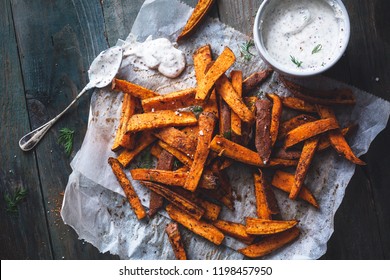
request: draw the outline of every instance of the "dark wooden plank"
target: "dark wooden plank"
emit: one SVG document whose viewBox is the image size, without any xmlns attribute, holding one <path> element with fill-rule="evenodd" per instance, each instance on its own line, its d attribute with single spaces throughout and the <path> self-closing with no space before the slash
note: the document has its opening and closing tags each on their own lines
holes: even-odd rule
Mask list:
<svg viewBox="0 0 390 280">
<path fill-rule="evenodd" d="M 0 199 L 1 203 L 0 212 L 1 229 L 0 234 L 0 259 L 50 259 L 52 255 L 48 230 L 45 215 L 45 208 L 42 202 L 42 196 L 36 164 L 36 158 L 34 153 L 25 154 L 18 148 L 18 139 L 21 134 L 30 129 L 25 99 L 19 59 L 17 49 L 10 3 L 9 1 L 0 1 L 0 69 L 4 69 L 0 76 L 0 107 L 1 119 L 0 133 L 2 148 L 0 155 Z M 25 188 L 29 192 L 26 198 L 18 207 L 18 215 L 11 214 L 6 211 L 6 204 L 3 197 L 7 194 L 13 194 L 17 188 Z"/>
<path fill-rule="evenodd" d="M 25 85 L 25 90 L 32 127 L 36 127 L 59 113 L 78 93 L 87 84 L 87 72 L 89 65 L 97 54 L 108 46 L 105 36 L 102 10 L 100 1 L 38 1 L 16 0 L 12 4 L 17 40 L 20 51 L 22 71 Z M 62 201 L 62 193 L 65 188 L 71 169 L 69 165 L 71 158 L 68 158 L 57 142 L 60 128 L 65 127 L 75 130 L 74 152 L 80 148 L 86 129 L 89 107 L 89 94 L 82 98 L 80 102 L 55 125 L 36 148 L 37 160 L 40 176 L 53 250 L 53 258 L 58 259 L 93 259 L 106 257 L 99 254 L 96 249 L 77 240 L 76 236 L 71 228 L 63 224 L 59 211 Z"/>
</svg>

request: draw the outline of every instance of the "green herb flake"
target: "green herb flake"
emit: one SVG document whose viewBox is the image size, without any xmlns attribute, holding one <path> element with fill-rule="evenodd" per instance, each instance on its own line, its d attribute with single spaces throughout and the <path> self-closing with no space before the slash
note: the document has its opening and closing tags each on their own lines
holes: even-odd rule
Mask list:
<svg viewBox="0 0 390 280">
<path fill-rule="evenodd" d="M 223 133 L 223 137 L 229 140 L 230 140 L 232 135 L 232 131 L 230 130 L 228 131 L 227 131 Z"/>
<path fill-rule="evenodd" d="M 250 49 L 255 45 L 253 40 L 250 40 L 240 45 L 240 50 L 241 56 L 245 61 L 249 62 L 252 58 L 254 56 L 255 56 L 254 54 L 250 52 Z"/>
<path fill-rule="evenodd" d="M 294 56 L 290 55 L 291 60 L 298 68 L 301 67 L 301 66 L 303 62 L 296 59 Z"/>
<path fill-rule="evenodd" d="M 63 128 L 60 130 L 60 134 L 58 138 L 58 143 L 64 147 L 65 152 L 67 156 L 70 156 L 71 152 L 72 152 L 73 144 L 74 131 L 69 129 L 70 128 Z"/>
<path fill-rule="evenodd" d="M 26 197 L 28 193 L 28 190 L 25 188 L 21 187 L 17 189 L 13 195 L 8 194 L 8 193 L 4 195 L 4 199 L 6 203 L 6 211 L 9 213 L 16 214 L 18 213 L 18 209 L 17 207 Z"/>
<path fill-rule="evenodd" d="M 181 162 L 176 158 L 174 158 L 173 165 L 173 170 L 176 170 L 182 166 Z"/>
<path fill-rule="evenodd" d="M 140 161 L 141 161 L 140 168 L 150 169 L 153 168 L 153 161 L 152 156 L 149 148 L 142 153 Z"/>
<path fill-rule="evenodd" d="M 203 107 L 201 106 L 193 105 L 195 106 L 191 106 L 190 109 L 196 116 L 199 116 L 201 112 L 202 114 L 203 110 Z"/>
<path fill-rule="evenodd" d="M 322 50 L 322 46 L 323 45 L 319 44 L 317 45 L 313 48 L 312 53 L 313 54 L 317 53 Z"/>
</svg>

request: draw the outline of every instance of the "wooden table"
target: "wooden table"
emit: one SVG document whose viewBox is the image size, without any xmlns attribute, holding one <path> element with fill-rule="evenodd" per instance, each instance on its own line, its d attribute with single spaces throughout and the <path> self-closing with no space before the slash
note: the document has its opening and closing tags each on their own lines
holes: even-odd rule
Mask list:
<svg viewBox="0 0 390 280">
<path fill-rule="evenodd" d="M 22 152 L 18 146 L 18 140 L 22 135 L 53 117 L 72 100 L 87 82 L 87 70 L 91 62 L 99 52 L 116 43 L 117 39 L 126 37 L 144 0 L 74 0 L 70 1 L 28 0 L 1 0 L 0 5 L 0 94 L 1 125 L 0 210 L 1 227 L 0 238 L 0 259 L 118 259 L 107 253 L 102 255 L 91 245 L 79 240 L 73 229 L 63 224 L 59 212 L 65 187 L 71 170 L 69 163 L 81 145 L 86 130 L 90 95 L 85 97 L 56 124 L 36 149 L 31 152 Z M 390 125 L 372 143 L 369 152 L 362 158 L 369 164 L 364 167 L 358 167 L 347 189 L 345 197 L 335 217 L 335 231 L 328 244 L 328 250 L 322 259 L 390 259 Z M 390 17 L 386 14 L 390 9 L 390 2 L 386 0 L 344 0 L 350 15 L 352 32 L 350 44 L 345 55 L 338 64 L 324 75 L 353 85 L 390 101 Z M 212 11 L 212 16 L 251 36 L 254 16 L 262 0 L 217 0 Z M 18 215 L 7 214 L 3 196 L 16 190 L 19 186 L 29 189 L 28 197 L 18 206 Z M 63 126 L 75 130 L 75 140 L 72 154 L 69 158 L 57 142 L 59 131 Z M 183 1 L 194 7 L 196 0 Z"/>
</svg>

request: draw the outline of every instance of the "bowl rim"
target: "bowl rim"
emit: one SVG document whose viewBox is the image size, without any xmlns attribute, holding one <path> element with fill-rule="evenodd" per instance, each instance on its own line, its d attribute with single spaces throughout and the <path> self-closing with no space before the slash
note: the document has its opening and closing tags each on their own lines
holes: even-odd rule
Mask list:
<svg viewBox="0 0 390 280">
<path fill-rule="evenodd" d="M 316 68 L 316 70 L 307 69 L 306 70 L 296 70 L 292 68 L 287 67 L 283 64 L 275 60 L 268 52 L 265 47 L 263 43 L 259 26 L 265 11 L 266 6 L 273 1 L 282 1 L 280 0 L 264 0 L 257 11 L 254 23 L 253 30 L 253 37 L 256 48 L 264 62 L 276 71 L 284 74 L 290 76 L 300 77 L 304 77 L 316 75 L 320 74 L 328 70 L 336 64 L 344 54 L 347 48 L 349 42 L 350 36 L 350 21 L 349 16 L 347 10 L 345 6 L 341 0 L 331 0 L 336 3 L 341 10 L 343 19 L 345 23 L 344 30 L 344 34 L 343 39 L 344 43 L 337 54 L 329 64 L 328 62 L 325 66 Z M 327 0 L 320 0 L 325 1 Z"/>
</svg>

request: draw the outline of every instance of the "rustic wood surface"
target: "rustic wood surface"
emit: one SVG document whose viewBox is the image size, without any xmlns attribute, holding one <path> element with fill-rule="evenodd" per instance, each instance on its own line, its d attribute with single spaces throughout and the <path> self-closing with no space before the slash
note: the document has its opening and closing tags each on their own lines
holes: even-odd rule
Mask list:
<svg viewBox="0 0 390 280">
<path fill-rule="evenodd" d="M 90 95 L 84 96 L 52 129 L 34 151 L 25 153 L 18 148 L 18 140 L 22 135 L 53 117 L 72 100 L 87 82 L 87 70 L 94 57 L 101 51 L 115 43 L 117 39 L 126 37 L 144 0 L 83 0 L 61 1 L 37 0 L 0 0 L 0 105 L 1 119 L 0 134 L 2 141 L 0 175 L 0 259 L 118 259 L 110 254 L 102 254 L 91 245 L 78 239 L 77 234 L 68 226 L 64 225 L 59 214 L 63 194 L 71 169 L 69 164 L 76 151 L 80 148 L 86 130 Z M 390 187 L 390 125 L 374 140 L 369 151 L 363 158 L 368 164 L 364 167 L 358 167 L 348 187 L 343 202 L 335 216 L 335 231 L 328 244 L 328 251 L 321 259 L 390 259 Z M 340 62 L 325 75 L 353 85 L 390 101 L 390 17 L 386 14 L 390 9 L 390 2 L 386 0 L 343 0 L 350 14 L 352 32 L 349 47 Z M 246 34 L 251 35 L 254 16 L 262 0 L 217 0 L 210 14 Z M 28 197 L 18 206 L 18 215 L 7 213 L 4 198 L 6 193 L 13 193 L 19 186 L 29 189 Z M 73 154 L 69 158 L 57 142 L 59 131 L 63 126 L 76 130 Z M 187 5 L 195 6 L 196 0 L 186 0 Z"/>
</svg>

